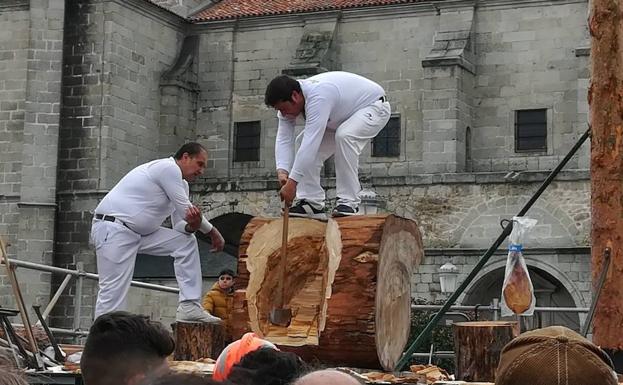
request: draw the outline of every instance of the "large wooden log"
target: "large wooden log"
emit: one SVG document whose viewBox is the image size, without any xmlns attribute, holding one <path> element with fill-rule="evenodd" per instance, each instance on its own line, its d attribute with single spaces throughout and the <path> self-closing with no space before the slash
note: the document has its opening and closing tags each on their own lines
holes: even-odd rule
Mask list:
<svg viewBox="0 0 623 385">
<path fill-rule="evenodd" d="M 292 309 L 293 319 L 288 328 L 269 324 L 268 315 L 275 302 L 278 274 L 276 267 L 279 259 L 282 222 L 278 219 L 255 218 L 250 221 L 241 239 L 239 265 L 232 326 L 235 339 L 250 330 L 279 345 L 282 349 L 292 351 L 309 360 L 318 360 L 327 364 L 359 367 L 392 369 L 400 357 L 409 335 L 412 274 L 423 258 L 422 237 L 415 221 L 391 215 L 359 216 L 331 219 L 327 222 L 298 218 L 290 218 L 288 241 L 288 264 L 286 270 L 286 306 Z"/>
<path fill-rule="evenodd" d="M 204 358 L 209 358 L 216 359 L 225 347 L 227 341 L 225 328 L 222 324 L 210 323 L 193 323 L 177 322 L 172 324 L 175 343 L 174 360 L 179 361 L 195 361 Z"/>
<path fill-rule="evenodd" d="M 591 125 L 591 244 L 593 291 L 597 288 L 597 282 L 602 270 L 606 268 L 605 249 L 611 249 L 611 255 L 608 273 L 595 310 L 593 334 L 593 342 L 605 349 L 619 361 L 623 351 L 623 334 L 620 329 L 623 322 L 623 306 L 621 306 L 623 295 L 623 281 L 620 274 L 623 269 L 623 243 L 621 237 L 623 233 L 623 78 L 623 7 L 622 1 L 600 0 L 589 1 L 590 8 L 589 27 L 591 38 L 591 82 L 588 95 Z M 617 371 L 623 370 L 623 365 L 617 363 Z"/>
<path fill-rule="evenodd" d="M 460 381 L 475 382 L 494 382 L 495 372 L 499 362 L 499 357 L 503 347 L 514 338 L 518 336 L 520 331 L 518 323 L 514 321 L 476 321 L 474 322 L 461 322 L 453 324 L 455 353 L 455 378 Z"/>
</svg>

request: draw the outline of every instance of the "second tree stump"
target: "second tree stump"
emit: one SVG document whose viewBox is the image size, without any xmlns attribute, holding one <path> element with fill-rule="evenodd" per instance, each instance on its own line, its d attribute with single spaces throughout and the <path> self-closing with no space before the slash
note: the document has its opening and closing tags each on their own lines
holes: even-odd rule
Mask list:
<svg viewBox="0 0 623 385">
<path fill-rule="evenodd" d="M 210 323 L 193 323 L 175 322 L 172 326 L 175 343 L 174 360 L 179 361 L 195 361 L 204 358 L 209 358 L 216 359 L 225 347 L 226 341 L 226 335 L 225 328 L 222 324 Z"/>
<path fill-rule="evenodd" d="M 457 381 L 478 382 L 494 382 L 495 374 L 499 361 L 501 351 L 506 344 L 519 335 L 519 324 L 514 321 L 477 321 L 473 322 L 463 322 L 453 323 L 455 354 L 455 376 Z"/>
</svg>

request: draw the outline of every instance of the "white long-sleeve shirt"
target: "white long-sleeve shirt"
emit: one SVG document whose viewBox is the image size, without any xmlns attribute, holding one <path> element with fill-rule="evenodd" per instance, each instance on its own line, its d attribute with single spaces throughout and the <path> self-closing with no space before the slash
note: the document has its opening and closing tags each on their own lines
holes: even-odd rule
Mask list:
<svg viewBox="0 0 623 385">
<path fill-rule="evenodd" d="M 276 168 L 289 171 L 289 178 L 299 182 L 303 175 L 302 171 L 314 167 L 316 156 L 326 129 L 334 131 L 345 121 L 357 111 L 370 105 L 385 95 L 383 88 L 376 83 L 362 76 L 346 72 L 336 71 L 323 73 L 299 81 L 305 101 L 305 124 L 302 141 L 296 156 L 294 155 L 295 141 L 294 130 L 296 117 L 284 116 L 279 112 L 277 116 L 279 121 L 275 148 Z"/>
<path fill-rule="evenodd" d="M 136 167 L 123 177 L 106 195 L 95 209 L 95 213 L 113 216 L 123 222 L 131 229 L 139 234 L 146 235 L 156 231 L 167 217 L 171 216 L 173 228 L 181 232 L 186 232 L 185 227 L 187 223 L 184 219 L 188 208 L 192 206 L 189 197 L 189 187 L 187 181 L 183 179 L 181 170 L 172 157 L 152 161 Z M 212 230 L 212 225 L 203 216 L 200 231 L 207 233 Z"/>
</svg>

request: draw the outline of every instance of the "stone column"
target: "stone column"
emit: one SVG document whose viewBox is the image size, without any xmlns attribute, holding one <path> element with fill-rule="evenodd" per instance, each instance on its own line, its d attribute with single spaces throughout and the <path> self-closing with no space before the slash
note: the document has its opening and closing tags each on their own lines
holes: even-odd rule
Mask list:
<svg viewBox="0 0 623 385">
<path fill-rule="evenodd" d="M 423 134 L 423 164 L 425 173 L 465 172 L 468 156 L 466 150 L 473 113 L 474 62 L 472 46 L 472 28 L 474 12 L 472 8 L 462 11 L 442 13 L 439 30 L 436 34 L 432 50 L 422 62 L 424 68 L 422 98 Z"/>
<path fill-rule="evenodd" d="M 65 4 L 64 0 L 30 0 L 30 34 L 27 67 L 26 94 L 22 154 L 22 177 L 19 201 L 18 242 L 12 249 L 18 259 L 38 263 L 50 265 L 54 249 L 57 166 L 61 90 L 63 34 Z M 44 305 L 49 301 L 51 274 L 19 268 L 18 275 L 27 308 L 36 303 Z"/>
</svg>

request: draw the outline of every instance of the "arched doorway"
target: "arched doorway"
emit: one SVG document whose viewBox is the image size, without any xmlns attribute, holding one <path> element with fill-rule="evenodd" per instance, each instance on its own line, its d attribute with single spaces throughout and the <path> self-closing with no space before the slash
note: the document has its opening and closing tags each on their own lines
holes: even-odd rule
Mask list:
<svg viewBox="0 0 623 385">
<path fill-rule="evenodd" d="M 248 222 L 252 219 L 251 215 L 240 213 L 228 213 L 209 220 L 221 233 L 225 241 L 225 246 L 223 251 L 214 253 L 210 251 L 212 247 L 210 237 L 200 232 L 196 233 L 198 244 L 201 264 L 202 276 L 210 280 L 218 277 L 220 271 L 224 269 L 230 269 L 237 272 L 237 263 L 238 249 L 241 236 Z M 168 256 L 152 256 L 138 253 L 133 276 L 136 279 L 158 281 L 162 282 L 174 279 L 175 275 L 173 265 L 173 259 Z"/>
<path fill-rule="evenodd" d="M 529 273 L 533 284 L 536 300 L 536 307 L 573 307 L 577 306 L 569 292 L 559 280 L 544 270 L 533 266 L 528 266 Z M 483 276 L 471 286 L 463 301 L 462 305 L 487 305 L 492 303 L 494 298 L 500 299 L 504 277 L 505 268 L 501 267 L 491 271 Z M 522 317 L 522 328 L 531 329 L 555 325 L 563 325 L 579 332 L 580 326 L 580 318 L 577 312 L 562 313 L 558 312 L 535 312 L 533 317 Z M 483 313 L 483 317 L 491 319 L 491 314 Z"/>
</svg>

